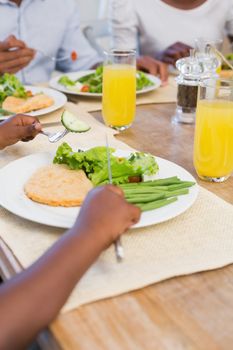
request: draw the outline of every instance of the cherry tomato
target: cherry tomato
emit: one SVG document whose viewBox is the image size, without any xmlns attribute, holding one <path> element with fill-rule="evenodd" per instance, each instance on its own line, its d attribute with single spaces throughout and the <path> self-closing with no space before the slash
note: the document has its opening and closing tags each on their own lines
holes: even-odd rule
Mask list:
<svg viewBox="0 0 233 350">
<path fill-rule="evenodd" d="M 87 85 L 83 85 L 82 89 L 81 87 L 81 92 L 89 92 L 89 86 Z"/>
<path fill-rule="evenodd" d="M 71 53 L 71 57 L 72 61 L 76 61 L 78 57 L 77 52 L 76 51 L 72 51 Z"/>
</svg>

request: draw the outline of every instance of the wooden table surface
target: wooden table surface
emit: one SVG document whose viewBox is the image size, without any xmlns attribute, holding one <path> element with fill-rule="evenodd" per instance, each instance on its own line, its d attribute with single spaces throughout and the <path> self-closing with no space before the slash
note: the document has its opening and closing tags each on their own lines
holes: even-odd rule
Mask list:
<svg viewBox="0 0 233 350">
<path fill-rule="evenodd" d="M 170 279 L 131 293 L 83 306 L 66 314 L 60 315 L 50 328 L 56 340 L 63 350 L 202 350 L 233 349 L 233 265 L 218 270 Z M 196 177 L 192 162 L 192 154 L 194 125 L 175 125 L 170 122 L 175 108 L 174 104 L 141 106 L 137 108 L 137 117 L 132 128 L 116 136 L 122 141 L 139 150 L 151 153 L 175 162 L 184 167 Z M 233 176 L 222 184 L 211 184 L 202 182 L 200 184 L 233 204 Z M 100 113 L 95 113 L 96 117 L 101 120 Z M 51 350 L 54 346 L 50 345 L 46 347 Z"/>
<path fill-rule="evenodd" d="M 76 310 L 60 316 L 51 327 L 54 335 L 63 349 L 72 350 L 187 350 L 201 350 L 233 349 L 233 265 L 215 271 L 200 273 L 184 277 L 174 278 L 125 295 L 83 306 Z M 141 106 L 137 108 L 137 117 L 132 128 L 116 136 L 122 141 L 139 150 L 151 153 L 175 162 L 185 168 L 196 176 L 192 161 L 192 154 L 194 125 L 172 125 L 171 120 L 175 106 L 171 104 Z M 217 194 L 233 204 L 233 177 L 223 184 L 211 184 L 200 182 L 203 186 Z M 95 113 L 96 117 L 101 120 L 100 113 Z"/>
</svg>

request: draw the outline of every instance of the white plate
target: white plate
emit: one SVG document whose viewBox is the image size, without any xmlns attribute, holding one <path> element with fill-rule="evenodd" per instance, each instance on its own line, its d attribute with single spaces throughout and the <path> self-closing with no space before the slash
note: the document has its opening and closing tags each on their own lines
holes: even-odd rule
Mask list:
<svg viewBox="0 0 233 350">
<path fill-rule="evenodd" d="M 68 228 L 72 226 L 76 218 L 79 211 L 79 207 L 68 208 L 47 206 L 32 201 L 25 195 L 23 189 L 24 185 L 32 174 L 40 167 L 51 163 L 54 155 L 47 153 L 39 153 L 24 157 L 9 164 L 0 170 L 0 181 L 1 185 L 0 192 L 0 204 L 9 211 L 19 216 L 32 221 L 52 226 L 63 228 Z M 173 218 L 187 210 L 193 204 L 197 197 L 198 191 L 198 186 L 194 185 L 190 190 L 189 194 L 180 196 L 177 201 L 165 207 L 143 213 L 140 222 L 134 227 L 143 227 L 162 222 Z M 167 160 L 157 157 L 157 161 L 159 165 L 160 169 L 158 177 L 163 178 L 173 176 L 177 176 L 183 180 L 191 181 L 195 181 L 191 174 L 181 167 Z M 117 150 L 116 155 L 125 157 L 129 156 L 129 152 Z"/>
<path fill-rule="evenodd" d="M 95 97 L 102 97 L 102 93 L 97 93 L 79 92 L 75 92 L 68 89 L 64 86 L 58 83 L 60 77 L 65 75 L 69 77 L 72 80 L 76 80 L 82 77 L 90 74 L 95 72 L 95 70 L 89 70 L 87 71 L 83 71 L 71 73 L 63 74 L 55 77 L 50 80 L 49 85 L 53 88 L 63 92 L 66 93 L 74 95 L 82 96 Z M 160 87 L 161 85 L 161 80 L 158 78 L 154 76 L 149 74 L 145 74 L 153 83 L 155 85 L 147 87 L 139 91 L 137 91 L 137 94 L 143 94 L 154 90 Z"/>
<path fill-rule="evenodd" d="M 47 108 L 44 108 L 39 110 L 26 113 L 27 115 L 34 116 L 38 117 L 54 111 L 64 106 L 67 101 L 67 96 L 62 93 L 53 89 L 41 87 L 38 87 L 27 85 L 26 84 L 25 89 L 31 91 L 33 95 L 40 93 L 43 93 L 49 96 L 54 99 L 54 104 Z M 9 116 L 0 116 L 0 120 L 1 120 L 9 118 Z"/>
</svg>

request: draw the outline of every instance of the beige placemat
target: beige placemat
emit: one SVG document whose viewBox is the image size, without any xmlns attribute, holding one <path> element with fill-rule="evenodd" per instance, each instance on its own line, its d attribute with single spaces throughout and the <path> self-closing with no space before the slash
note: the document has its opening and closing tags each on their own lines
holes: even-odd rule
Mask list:
<svg viewBox="0 0 233 350">
<path fill-rule="evenodd" d="M 123 264 L 116 263 L 113 246 L 109 248 L 89 270 L 74 290 L 62 311 L 68 311 L 80 305 L 94 301 L 128 292 L 171 277 L 222 267 L 233 262 L 233 207 L 206 190 L 200 188 L 200 193 L 196 203 L 185 213 L 176 218 L 161 224 L 142 229 L 132 230 L 123 236 L 123 243 L 125 251 L 125 259 Z M 0 229 L 2 238 L 11 248 L 24 267 L 28 266 L 34 261 L 61 236 L 64 231 L 29 222 L 17 217 L 1 208 L 0 213 Z"/>
<path fill-rule="evenodd" d="M 177 85 L 175 81 L 175 78 L 171 76 L 169 79 L 168 84 L 153 91 L 145 94 L 137 95 L 137 99 L 136 104 L 138 105 L 158 103 L 172 103 L 176 102 L 177 94 Z M 69 97 L 72 98 L 72 102 L 77 103 L 80 107 L 89 112 L 98 111 L 102 109 L 101 98 L 79 97 L 73 95 Z"/>
<path fill-rule="evenodd" d="M 116 263 L 113 247 L 109 248 L 90 269 L 75 289 L 62 311 L 68 311 L 82 304 L 109 297 L 140 288 L 153 283 L 172 277 L 221 267 L 233 262 L 233 206 L 204 189 L 200 189 L 200 193 L 196 202 L 188 211 L 173 220 L 143 229 L 132 230 L 123 236 L 123 241 L 126 257 L 123 264 Z M 24 267 L 28 266 L 46 251 L 62 234 L 63 230 L 45 226 L 27 221 L 16 216 L 1 208 L 0 213 L 0 235 L 12 250 Z M 112 130 L 106 128 L 92 117 L 87 114 L 81 117 L 89 122 L 92 127 L 91 134 L 75 135 L 69 134 L 66 139 L 72 146 L 86 147 L 98 144 L 103 144 L 103 138 L 107 129 L 110 144 L 121 149 L 130 149 L 126 145 L 114 139 Z M 48 142 L 41 134 L 35 141 L 27 144 L 18 144 L 0 153 L 0 166 L 20 157 L 35 152 L 40 152 L 48 149 Z M 79 113 L 78 107 L 68 103 L 68 108 L 74 112 Z M 55 150 L 57 146 L 51 146 Z"/>
</svg>

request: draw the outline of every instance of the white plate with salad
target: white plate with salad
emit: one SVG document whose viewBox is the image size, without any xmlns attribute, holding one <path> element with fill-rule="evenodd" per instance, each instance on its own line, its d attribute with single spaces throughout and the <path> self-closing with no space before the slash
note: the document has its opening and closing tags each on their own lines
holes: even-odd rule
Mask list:
<svg viewBox="0 0 233 350">
<path fill-rule="evenodd" d="M 54 104 L 47 108 L 43 108 L 39 110 L 26 113 L 27 115 L 34 116 L 38 117 L 52 112 L 58 109 L 63 107 L 66 103 L 67 99 L 66 95 L 60 92 L 50 88 L 31 86 L 26 84 L 25 89 L 29 90 L 35 95 L 39 93 L 43 93 L 46 95 L 50 96 L 54 100 Z"/>
<path fill-rule="evenodd" d="M 26 99 L 36 95 L 43 94 L 51 98 L 52 98 L 53 102 L 50 107 L 38 109 L 34 111 L 26 112 L 25 114 L 38 117 L 54 111 L 64 106 L 67 101 L 66 95 L 56 90 L 49 88 L 26 85 L 21 84 L 21 83 L 15 75 L 8 74 L 4 74 L 0 79 L 0 120 L 6 119 L 13 114 L 16 114 L 8 110 L 3 109 L 2 105 L 6 98 L 10 96 L 13 96 L 20 99 L 26 100 Z"/>
<path fill-rule="evenodd" d="M 84 71 L 77 72 L 60 75 L 50 80 L 49 85 L 53 88 L 65 93 L 82 96 L 95 97 L 102 97 L 102 76 L 103 68 L 99 66 L 96 70 L 92 70 Z M 155 90 L 161 86 L 161 80 L 155 76 L 141 72 L 137 72 L 137 94 L 143 94 Z"/>
<path fill-rule="evenodd" d="M 24 192 L 24 185 L 32 174 L 41 167 L 52 163 L 55 154 L 45 153 L 36 153 L 15 161 L 0 170 L 0 180 L 2 185 L 0 189 L 0 204 L 9 211 L 23 218 L 42 224 L 63 228 L 68 228 L 72 226 L 76 218 L 79 211 L 79 207 L 63 208 L 65 207 L 54 207 L 34 202 L 27 197 Z M 143 212 L 139 223 L 134 227 L 143 227 L 163 222 L 173 218 L 186 211 L 196 200 L 198 193 L 198 187 L 196 184 L 189 188 L 188 194 L 178 196 L 176 201 L 163 207 L 156 209 Z M 177 176 L 184 181 L 190 181 L 195 182 L 193 176 L 183 168 L 171 162 L 156 156 L 156 160 L 159 170 L 155 177 L 162 179 L 170 177 Z M 119 150 L 112 154 L 115 156 L 129 159 L 130 152 Z"/>
</svg>

